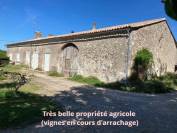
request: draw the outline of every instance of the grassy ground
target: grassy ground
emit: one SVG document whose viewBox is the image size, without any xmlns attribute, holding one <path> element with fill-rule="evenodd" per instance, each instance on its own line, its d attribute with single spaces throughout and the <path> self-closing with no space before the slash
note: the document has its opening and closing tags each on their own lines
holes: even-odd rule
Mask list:
<svg viewBox="0 0 177 133">
<path fill-rule="evenodd" d="M 20 91 L 26 93 L 34 93 L 42 88 L 39 87 L 42 87 L 34 83 L 30 82 L 31 83 L 26 84 L 20 88 Z"/>
<path fill-rule="evenodd" d="M 16 83 L 8 79 L 4 81 L 0 80 L 0 129 L 11 127 L 11 128 L 15 128 L 25 126 L 32 123 L 39 121 L 43 118 L 42 113 L 43 110 L 51 111 L 54 110 L 62 110 L 62 108 L 58 106 L 49 98 L 40 96 L 34 93 L 38 90 L 41 89 L 38 85 L 34 83 L 29 82 L 31 83 L 26 84 L 20 88 L 18 93 L 15 93 L 14 88 L 16 85 Z M 23 71 L 21 70 L 25 68 L 25 66 L 21 65 L 7 65 L 6 67 L 2 68 L 4 71 L 13 72 L 18 72 Z"/>
<path fill-rule="evenodd" d="M 28 67 L 25 65 L 14 65 L 8 64 L 10 65 L 6 65 L 5 67 L 0 67 L 0 69 L 4 70 L 2 71 L 15 72 L 20 72 L 26 69 Z"/>
<path fill-rule="evenodd" d="M 3 80 L 7 80 L 5 79 L 7 78 L 2 75 L 0 75 L 0 81 Z"/>
<path fill-rule="evenodd" d="M 73 76 L 68 78 L 69 80 L 76 81 L 82 83 L 84 83 L 92 85 L 100 84 L 100 85 L 105 83 L 101 82 L 98 78 L 92 76 L 86 77 L 84 77 L 80 75 L 75 75 Z"/>
<path fill-rule="evenodd" d="M 84 77 L 80 75 L 74 75 L 74 76 L 69 78 L 69 80 L 75 81 L 79 82 L 84 83 L 98 87 L 102 87 L 119 90 L 133 92 L 150 93 L 165 93 L 170 92 L 174 90 L 177 90 L 177 76 L 175 74 L 171 74 L 169 73 L 164 76 L 157 78 L 153 80 L 143 81 L 130 81 L 126 84 L 118 82 L 110 83 L 105 83 L 100 81 L 100 80 L 95 77 L 89 76 L 91 77 Z"/>
<path fill-rule="evenodd" d="M 58 71 L 49 71 L 48 74 L 48 76 L 61 77 L 65 76 L 61 73 L 56 72 Z"/>
<path fill-rule="evenodd" d="M 6 77 L 4 76 L 2 71 L 0 71 L 0 81 L 6 80 Z"/>
<path fill-rule="evenodd" d="M 42 115 L 42 111 L 44 110 L 48 110 L 48 111 L 57 109 L 57 107 L 54 102 L 46 98 L 40 96 L 33 93 L 29 93 L 39 89 L 38 86 L 37 86 L 33 84 L 28 84 L 26 85 L 21 88 L 19 93 L 15 93 L 13 89 L 15 83 L 1 83 L 0 86 L 0 128 L 17 127 L 25 126 L 26 125 L 40 120 L 43 118 Z"/>
</svg>

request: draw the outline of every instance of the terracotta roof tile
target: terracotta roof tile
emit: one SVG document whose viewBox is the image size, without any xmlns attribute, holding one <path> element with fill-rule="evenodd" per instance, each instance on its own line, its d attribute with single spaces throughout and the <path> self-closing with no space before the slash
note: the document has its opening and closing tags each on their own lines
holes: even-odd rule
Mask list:
<svg viewBox="0 0 177 133">
<path fill-rule="evenodd" d="M 134 28 L 136 27 L 140 27 L 156 23 L 167 20 L 164 18 L 160 18 L 162 19 L 147 20 L 147 21 L 132 23 L 120 25 L 108 27 L 98 29 L 94 30 L 91 30 L 79 32 L 66 34 L 56 36 L 46 37 L 49 38 L 62 37 L 71 36 L 85 34 L 90 34 L 94 33 L 103 32 L 115 30 L 122 29 L 130 27 Z M 41 38 L 38 40 L 43 39 L 47 39 L 45 38 Z"/>
<path fill-rule="evenodd" d="M 53 38 L 62 38 L 75 36 L 84 35 L 96 33 L 103 32 L 111 31 L 116 30 L 128 28 L 136 28 L 145 26 L 157 23 L 164 21 L 166 21 L 166 19 L 164 18 L 160 18 L 162 19 L 157 19 L 144 21 L 140 22 L 132 23 L 120 25 L 108 27 L 98 29 L 85 31 L 73 33 L 66 34 L 53 36 L 50 36 L 36 39 L 28 40 L 15 43 L 13 44 L 17 44 L 20 43 L 33 41 L 42 40 Z M 11 45 L 10 43 L 9 45 Z"/>
</svg>

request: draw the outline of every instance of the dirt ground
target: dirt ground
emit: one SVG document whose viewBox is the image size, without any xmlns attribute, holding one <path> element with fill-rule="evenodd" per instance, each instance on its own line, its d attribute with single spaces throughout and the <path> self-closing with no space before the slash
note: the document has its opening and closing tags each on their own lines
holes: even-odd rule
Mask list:
<svg viewBox="0 0 177 133">
<path fill-rule="evenodd" d="M 134 93 L 123 92 L 115 90 L 111 90 L 102 88 L 97 88 L 74 82 L 68 80 L 63 78 L 55 78 L 44 75 L 45 74 L 35 73 L 35 77 L 32 82 L 40 84 L 43 89 L 38 90 L 36 93 L 47 96 L 54 99 L 58 103 L 65 107 L 66 110 L 70 110 L 75 112 L 94 111 L 109 111 L 113 112 L 124 111 L 132 111 L 136 112 L 136 117 L 132 120 L 139 120 L 139 127 L 133 127 L 129 128 L 124 126 L 118 127 L 120 126 L 55 126 L 51 128 L 47 126 L 48 127 L 41 127 L 40 123 L 33 124 L 21 129 L 9 129 L 0 131 L 2 133 L 177 133 L 177 92 L 172 93 L 155 95 Z M 65 118 L 56 118 L 56 117 L 52 120 L 61 120 Z M 99 118 L 91 118 L 91 120 L 96 120 Z M 114 118 L 109 118 L 109 120 L 115 120 Z M 107 118 L 101 118 L 104 120 L 108 120 Z"/>
</svg>

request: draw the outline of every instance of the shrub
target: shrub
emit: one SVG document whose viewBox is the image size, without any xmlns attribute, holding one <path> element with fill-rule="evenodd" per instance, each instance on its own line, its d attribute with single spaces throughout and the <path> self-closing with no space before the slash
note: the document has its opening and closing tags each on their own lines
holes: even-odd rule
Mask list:
<svg viewBox="0 0 177 133">
<path fill-rule="evenodd" d="M 7 57 L 6 52 L 1 50 L 0 51 L 0 66 L 4 66 L 8 64 L 10 60 L 9 61 L 9 57 Z"/>
<path fill-rule="evenodd" d="M 48 74 L 50 76 L 58 77 L 62 77 L 65 76 L 61 73 L 56 72 L 58 71 L 49 71 Z"/>
<path fill-rule="evenodd" d="M 166 74 L 158 78 L 160 80 L 164 83 L 169 87 L 177 86 L 177 75 L 172 73 L 166 73 Z"/>
<path fill-rule="evenodd" d="M 140 80 L 132 80 L 127 83 L 129 84 L 124 84 L 118 81 L 116 82 L 109 83 L 105 83 L 101 81 L 97 78 L 92 76 L 86 77 L 81 76 L 83 75 L 75 75 L 69 78 L 71 80 L 79 82 L 84 83 L 98 87 L 102 87 L 112 89 L 124 91 L 133 92 L 148 93 L 152 93 L 156 94 L 161 93 L 167 93 L 173 91 L 175 89 L 174 86 L 170 85 L 172 84 L 164 81 L 166 81 L 166 79 L 170 79 L 170 81 L 174 81 L 172 83 L 174 84 L 177 79 L 176 77 L 177 75 L 176 75 L 169 73 L 168 74 L 162 77 L 158 78 L 154 80 L 148 80 L 144 81 Z"/>
<path fill-rule="evenodd" d="M 134 62 L 135 60 L 135 64 L 136 66 L 141 65 L 145 68 L 147 68 L 152 61 L 153 60 L 153 56 L 151 52 L 150 53 L 147 49 L 143 49 L 137 52 Z"/>
<path fill-rule="evenodd" d="M 6 56 L 7 58 L 6 51 L 0 50 L 0 58 L 6 58 Z"/>
<path fill-rule="evenodd" d="M 144 88 L 141 88 L 145 90 L 142 90 L 146 93 L 164 93 L 169 92 L 173 89 L 171 88 L 166 86 L 163 82 L 156 80 L 151 80 L 153 81 L 148 81 L 144 82 Z"/>
<path fill-rule="evenodd" d="M 147 75 L 148 77 L 147 73 L 148 69 L 150 69 L 153 62 L 153 57 L 152 53 L 148 50 L 147 49 L 143 49 L 139 51 L 138 51 L 135 57 L 134 61 L 133 72 L 131 78 L 132 79 L 138 79 L 143 80 L 147 79 Z"/>
<path fill-rule="evenodd" d="M 126 85 L 120 87 L 122 88 L 118 90 L 120 90 L 132 92 L 148 93 L 152 93 L 156 94 L 161 93 L 165 93 L 170 92 L 174 90 L 174 88 L 169 87 L 164 83 L 158 80 L 152 80 L 144 81 L 138 80 L 140 81 L 136 80 L 138 81 L 132 81 L 128 83 L 130 84 Z"/>
</svg>

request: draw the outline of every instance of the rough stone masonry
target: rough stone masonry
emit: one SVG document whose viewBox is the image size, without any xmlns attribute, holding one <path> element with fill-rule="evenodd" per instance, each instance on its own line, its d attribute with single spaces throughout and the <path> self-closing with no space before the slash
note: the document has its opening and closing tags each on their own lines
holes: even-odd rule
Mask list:
<svg viewBox="0 0 177 133">
<path fill-rule="evenodd" d="M 101 80 L 107 82 L 114 82 L 120 80 L 124 80 L 130 75 L 132 70 L 133 60 L 138 50 L 145 48 L 153 53 L 154 62 L 153 71 L 158 75 L 162 75 L 167 72 L 174 72 L 177 61 L 177 49 L 175 44 L 175 40 L 169 28 L 167 21 L 163 18 L 161 19 L 149 20 L 141 22 L 115 26 L 98 29 L 94 28 L 91 30 L 55 36 L 51 35 L 47 37 L 42 37 L 42 34 L 40 32 L 36 32 L 35 38 L 31 40 L 23 41 L 7 45 L 8 54 L 11 60 L 17 64 L 24 64 L 28 65 L 31 69 L 37 69 L 43 71 L 57 71 L 64 74 L 65 76 L 69 76 L 75 74 L 79 74 L 85 76 L 95 76 Z"/>
</svg>

